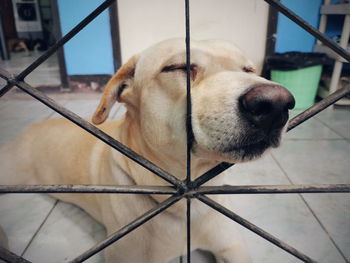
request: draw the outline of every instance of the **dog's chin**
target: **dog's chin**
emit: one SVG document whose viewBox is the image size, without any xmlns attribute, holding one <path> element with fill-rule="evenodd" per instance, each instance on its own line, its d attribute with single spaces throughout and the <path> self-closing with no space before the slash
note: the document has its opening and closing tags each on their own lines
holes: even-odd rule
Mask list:
<svg viewBox="0 0 350 263">
<path fill-rule="evenodd" d="M 197 145 L 196 145 L 194 153 L 201 156 L 202 158 L 224 162 L 236 163 L 250 161 L 258 158 L 262 156 L 268 149 L 279 147 L 281 139 L 280 133 L 278 136 L 274 136 L 269 138 L 265 138 L 258 141 L 252 139 L 249 143 L 237 142 L 233 143 L 229 143 L 215 147 L 215 149 L 205 149 Z"/>
<path fill-rule="evenodd" d="M 243 162 L 250 161 L 256 159 L 260 157 L 269 149 L 278 147 L 280 143 L 280 138 L 275 138 L 272 140 L 262 140 L 258 142 L 248 144 L 236 145 L 229 145 L 221 150 L 222 155 L 226 157 L 224 161 L 235 162 Z"/>
</svg>

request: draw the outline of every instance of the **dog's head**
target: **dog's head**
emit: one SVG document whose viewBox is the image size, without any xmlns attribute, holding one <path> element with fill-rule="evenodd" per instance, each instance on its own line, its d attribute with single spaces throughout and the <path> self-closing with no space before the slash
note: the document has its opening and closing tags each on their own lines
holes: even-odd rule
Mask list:
<svg viewBox="0 0 350 263">
<path fill-rule="evenodd" d="M 191 82 L 192 104 L 192 123 L 194 139 L 193 148 L 193 153 L 196 157 L 220 161 L 238 162 L 252 159 L 261 155 L 270 147 L 278 147 L 280 140 L 281 134 L 288 120 L 288 110 L 294 108 L 294 98 L 286 89 L 278 84 L 257 76 L 254 65 L 235 47 L 225 41 L 191 41 Z M 127 116 L 132 119 L 135 124 L 135 128 L 140 129 L 143 138 L 151 148 L 158 149 L 167 148 L 175 154 L 177 150 L 185 154 L 186 134 L 185 122 L 186 116 L 186 58 L 184 40 L 180 39 L 174 39 L 162 42 L 131 58 L 113 77 L 106 86 L 101 102 L 93 117 L 93 123 L 99 124 L 105 121 L 111 108 L 115 101 L 124 102 L 127 108 Z"/>
</svg>

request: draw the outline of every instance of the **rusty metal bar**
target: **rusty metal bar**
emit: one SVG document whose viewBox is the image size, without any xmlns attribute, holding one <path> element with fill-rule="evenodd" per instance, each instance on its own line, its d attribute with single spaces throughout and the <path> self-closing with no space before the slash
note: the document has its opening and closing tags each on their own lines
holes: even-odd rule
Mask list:
<svg viewBox="0 0 350 263">
<path fill-rule="evenodd" d="M 19 256 L 5 248 L 1 247 L 0 248 L 0 259 L 6 261 L 4 262 L 13 263 L 31 263 L 31 262 Z"/>
<path fill-rule="evenodd" d="M 172 194 L 176 194 L 179 192 L 171 186 L 151 186 L 129 185 L 47 185 L 0 185 L 0 194 L 5 193 L 94 193 L 135 194 L 163 194 L 167 195 Z M 189 190 L 183 194 L 190 197 L 200 194 L 263 194 L 283 194 L 306 193 L 350 193 L 350 184 L 314 184 L 312 185 L 244 185 L 234 186 L 230 185 L 214 186 L 202 186 L 196 189 Z"/>
<path fill-rule="evenodd" d="M 16 86 L 49 107 L 88 132 L 101 140 L 113 148 L 117 150 L 143 167 L 152 172 L 166 181 L 178 187 L 179 188 L 184 189 L 185 187 L 184 183 L 176 177 L 170 174 L 138 154 L 127 147 L 90 123 L 86 121 L 74 113 L 61 106 L 42 92 L 36 89 L 35 89 L 25 82 L 21 81 L 16 81 Z"/>
<path fill-rule="evenodd" d="M 145 223 L 155 216 L 163 211 L 181 199 L 184 196 L 174 195 L 164 201 L 158 204 L 158 205 L 142 215 L 129 224 L 123 227 L 116 232 L 107 237 L 106 239 L 100 242 L 93 247 L 71 261 L 69 263 L 75 263 L 82 262 L 86 260 L 97 253 L 118 240 Z"/>
<path fill-rule="evenodd" d="M 329 38 L 327 37 L 295 13 L 286 7 L 278 1 L 274 0 L 263 0 L 266 2 L 290 19 L 319 40 L 325 45 L 332 49 L 335 52 L 350 62 L 350 53 L 343 48 L 335 42 Z"/>
<path fill-rule="evenodd" d="M 0 68 L 0 77 L 4 79 L 8 82 L 12 79 L 16 77 L 15 76 L 9 72 L 2 68 Z M 8 91 L 12 88 L 14 84 L 8 83 L 7 85 L 3 87 L 0 91 L 0 98 Z"/>
<path fill-rule="evenodd" d="M 288 131 L 294 128 L 305 121 L 312 117 L 321 111 L 334 103 L 348 94 L 350 94 L 350 88 L 345 87 L 343 88 L 338 90 L 333 93 L 303 112 L 299 114 L 289 121 L 288 127 L 287 130 Z"/>
<path fill-rule="evenodd" d="M 178 191 L 172 187 L 168 186 L 150 186 L 128 185 L 70 185 L 0 185 L 0 194 L 3 193 L 103 193 L 126 194 L 176 194 Z"/>
<path fill-rule="evenodd" d="M 191 261 L 191 198 L 187 197 L 186 200 L 186 221 L 187 243 L 187 262 L 190 263 Z"/>
<path fill-rule="evenodd" d="M 191 152 L 193 140 L 192 119 L 192 114 L 191 91 L 191 64 L 190 41 L 190 17 L 189 4 L 189 0 L 185 0 L 185 14 L 186 36 L 186 41 L 185 39 L 186 45 L 186 137 L 187 141 L 186 164 L 186 184 L 189 185 L 191 181 Z"/>
<path fill-rule="evenodd" d="M 229 168 L 235 164 L 233 163 L 231 163 L 223 162 L 209 170 L 199 177 L 194 180 L 191 185 L 191 188 L 195 188 L 207 182 L 221 173 Z"/>
<path fill-rule="evenodd" d="M 251 185 L 233 186 L 229 185 L 217 186 L 203 186 L 188 192 L 187 194 L 190 195 L 195 196 L 199 194 L 216 194 L 214 195 L 221 194 L 283 194 L 306 193 L 350 193 L 350 184 L 319 184 L 315 185 Z"/>
<path fill-rule="evenodd" d="M 7 81 L 11 80 L 11 79 L 15 78 L 15 76 L 9 72 L 2 68 L 0 68 L 0 77 L 6 80 Z"/>
<path fill-rule="evenodd" d="M 316 261 L 303 254 L 303 253 L 290 246 L 281 240 L 277 238 L 265 231 L 243 218 L 231 211 L 221 205 L 213 200 L 203 195 L 200 195 L 196 198 L 211 207 L 215 210 L 226 216 L 239 224 L 272 243 L 289 253 L 293 255 L 301 260 L 305 262 L 316 263 Z"/>
<path fill-rule="evenodd" d="M 3 87 L 0 91 L 0 98 L 10 90 L 13 86 L 13 84 L 7 84 L 7 85 Z"/>
<path fill-rule="evenodd" d="M 185 17 L 186 39 L 185 38 L 186 46 L 186 177 L 185 182 L 187 187 L 189 187 L 191 183 L 191 153 L 193 141 L 194 136 L 192 126 L 192 113 L 191 90 L 191 62 L 190 39 L 190 11 L 189 0 L 185 0 Z M 186 197 L 186 230 L 187 234 L 186 238 L 187 242 L 187 263 L 191 263 L 191 199 Z"/>
</svg>

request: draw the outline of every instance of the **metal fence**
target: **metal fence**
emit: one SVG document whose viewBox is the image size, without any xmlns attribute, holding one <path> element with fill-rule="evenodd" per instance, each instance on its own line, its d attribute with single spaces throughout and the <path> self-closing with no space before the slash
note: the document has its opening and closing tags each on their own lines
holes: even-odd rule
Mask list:
<svg viewBox="0 0 350 263">
<path fill-rule="evenodd" d="M 195 198 L 284 250 L 305 262 L 316 262 L 316 261 L 238 215 L 224 207 L 207 196 L 213 194 L 271 194 L 294 193 L 341 193 L 350 192 L 350 184 L 320 185 L 279 185 L 263 186 L 259 185 L 249 186 L 201 186 L 235 164 L 224 162 L 214 167 L 196 179 L 191 181 L 190 166 L 190 157 L 192 138 L 191 129 L 190 55 L 190 33 L 189 0 L 185 0 L 186 26 L 186 54 L 187 76 L 187 115 L 186 119 L 187 137 L 187 172 L 186 179 L 182 181 L 136 153 L 77 115 L 61 106 L 43 93 L 35 89 L 25 82 L 24 78 L 73 37 L 90 22 L 111 5 L 116 0 L 106 0 L 88 16 L 24 70 L 17 77 L 0 68 L 0 77 L 7 81 L 7 85 L 0 90 L 1 97 L 15 86 L 27 93 L 96 137 L 171 184 L 171 186 L 131 186 L 71 185 L 0 185 L 0 193 L 93 193 L 130 194 L 166 194 L 171 196 L 127 225 L 118 230 L 70 262 L 75 263 L 84 261 L 123 237 L 169 207 L 183 198 L 187 200 L 187 211 L 186 216 L 187 224 L 187 262 L 191 261 L 190 255 L 191 247 L 191 226 L 190 222 L 191 212 L 191 199 Z M 303 28 L 348 61 L 350 61 L 350 53 L 342 48 L 283 5 L 278 0 L 264 0 Z M 329 96 L 295 117 L 289 122 L 287 131 L 294 128 L 343 97 L 350 93 L 350 89 L 345 87 L 329 95 Z M 0 248 L 0 258 L 8 262 L 30 262 L 4 248 Z"/>
</svg>

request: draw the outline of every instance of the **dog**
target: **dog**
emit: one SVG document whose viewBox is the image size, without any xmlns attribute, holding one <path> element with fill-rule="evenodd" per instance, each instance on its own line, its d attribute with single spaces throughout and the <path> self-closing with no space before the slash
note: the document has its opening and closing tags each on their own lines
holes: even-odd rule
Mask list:
<svg viewBox="0 0 350 263">
<path fill-rule="evenodd" d="M 191 172 L 194 179 L 221 162 L 244 162 L 258 158 L 271 148 L 279 146 L 288 118 L 288 110 L 294 107 L 294 98 L 288 90 L 278 84 L 258 76 L 254 65 L 238 48 L 224 41 L 214 40 L 193 41 L 191 43 L 191 57 L 190 76 L 191 80 L 193 145 L 191 151 L 192 168 Z M 184 39 L 174 39 L 161 42 L 130 58 L 107 83 L 100 102 L 92 118 L 93 123 L 125 145 L 165 170 L 183 180 L 186 176 L 186 54 Z M 165 181 L 65 119 L 51 119 L 29 126 L 14 141 L 2 146 L 0 156 L 2 171 L 1 184 L 80 184 L 105 185 L 169 185 Z M 180 201 L 105 250 L 106 262 L 141 262 L 164 263 L 186 252 L 185 231 L 186 202 Z M 215 216 L 215 211 L 193 199 L 191 220 L 192 228 L 192 247 L 210 251 L 219 263 L 242 263 L 251 262 L 250 255 L 231 221 Z M 113 233 L 167 198 L 163 195 L 51 194 L 57 198 L 81 207 L 105 226 L 108 234 Z M 105 122 L 115 101 L 125 104 L 127 111 L 121 120 Z M 209 182 L 214 185 L 225 184 L 225 176 Z M 223 204 L 227 203 L 226 197 L 220 196 L 214 199 Z"/>
<path fill-rule="evenodd" d="M 29 50 L 25 41 L 26 40 L 20 39 L 12 39 L 14 38 L 7 40 L 7 42 L 8 48 L 10 52 L 19 52 L 24 51 L 26 56 L 30 55 L 29 54 Z"/>
</svg>

